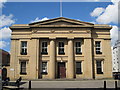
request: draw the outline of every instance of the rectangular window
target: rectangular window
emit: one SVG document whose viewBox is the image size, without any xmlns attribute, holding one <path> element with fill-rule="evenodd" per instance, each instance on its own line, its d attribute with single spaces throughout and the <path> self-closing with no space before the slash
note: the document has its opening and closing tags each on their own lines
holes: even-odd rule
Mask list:
<svg viewBox="0 0 120 90">
<path fill-rule="evenodd" d="M 27 55 L 27 41 L 21 41 L 21 55 Z"/>
<path fill-rule="evenodd" d="M 42 74 L 47 74 L 47 62 L 42 62 Z"/>
<path fill-rule="evenodd" d="M 82 74 L 82 69 L 81 62 L 76 62 L 76 74 Z"/>
<path fill-rule="evenodd" d="M 47 49 L 47 45 L 48 47 L 47 42 L 42 42 L 42 49 L 41 54 L 48 54 Z"/>
<path fill-rule="evenodd" d="M 20 67 L 20 74 L 26 74 L 26 61 L 22 61 Z"/>
<path fill-rule="evenodd" d="M 82 54 L 81 47 L 81 42 L 76 42 L 75 45 L 76 50 L 76 54 Z"/>
<path fill-rule="evenodd" d="M 96 54 L 102 54 L 101 49 L 101 42 L 100 41 L 96 41 L 95 43 L 96 49 Z"/>
<path fill-rule="evenodd" d="M 96 61 L 97 73 L 98 74 L 103 74 L 102 69 L 102 61 Z"/>
<path fill-rule="evenodd" d="M 59 42 L 59 52 L 58 50 L 59 54 L 65 54 L 64 51 L 64 42 Z"/>
</svg>

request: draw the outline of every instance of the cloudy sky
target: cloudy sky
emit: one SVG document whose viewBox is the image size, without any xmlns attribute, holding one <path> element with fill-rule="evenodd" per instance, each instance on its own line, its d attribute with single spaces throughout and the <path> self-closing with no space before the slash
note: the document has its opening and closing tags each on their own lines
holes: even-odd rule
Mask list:
<svg viewBox="0 0 120 90">
<path fill-rule="evenodd" d="M 58 2 L 47 2 L 49 0 L 44 0 L 45 2 L 38 2 L 40 0 L 34 0 L 36 2 L 28 2 L 33 0 L 27 0 L 28 1 L 26 2 L 21 2 L 18 0 L 18 2 L 13 2 L 16 0 L 9 0 L 11 1 L 4 0 L 0 0 L 0 14 L 1 12 L 0 19 L 0 48 L 1 48 L 9 52 L 10 52 L 10 44 L 11 30 L 8 28 L 13 24 L 27 24 L 33 22 L 39 21 L 41 20 L 45 20 L 53 18 L 60 17 L 60 3 Z M 118 29 L 117 25 L 118 17 L 118 1 L 120 0 L 104 0 L 109 2 L 103 2 L 103 0 L 84 0 L 87 2 L 82 2 L 83 0 L 74 0 L 74 2 L 72 2 L 69 0 L 63 0 L 62 5 L 63 10 L 62 8 L 63 17 L 72 18 L 70 19 L 75 19 L 79 20 L 93 23 L 98 24 L 108 24 L 113 26 L 112 30 L 110 31 L 111 33 L 112 43 L 111 41 L 111 46 L 113 46 L 118 36 Z M 81 1 L 81 2 L 77 2 L 77 1 Z M 63 2 L 66 1 L 68 2 Z M 51 0 L 53 1 L 55 0 Z"/>
</svg>

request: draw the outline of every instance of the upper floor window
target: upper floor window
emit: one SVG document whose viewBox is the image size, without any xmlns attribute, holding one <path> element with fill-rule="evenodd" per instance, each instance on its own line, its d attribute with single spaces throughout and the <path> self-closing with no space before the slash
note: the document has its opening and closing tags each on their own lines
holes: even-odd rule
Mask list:
<svg viewBox="0 0 120 90">
<path fill-rule="evenodd" d="M 95 43 L 96 49 L 96 54 L 102 54 L 101 49 L 101 42 L 100 41 L 96 41 Z"/>
<path fill-rule="evenodd" d="M 76 62 L 76 74 L 82 74 L 82 69 L 81 62 Z"/>
<path fill-rule="evenodd" d="M 47 45 L 48 47 L 47 42 L 42 42 L 42 49 L 41 54 L 48 54 L 47 49 Z"/>
<path fill-rule="evenodd" d="M 26 74 L 26 61 L 22 61 L 20 67 L 20 74 Z"/>
<path fill-rule="evenodd" d="M 59 48 L 58 53 L 61 54 L 65 54 L 64 51 L 64 42 L 59 42 Z"/>
<path fill-rule="evenodd" d="M 27 41 L 22 41 L 21 44 L 21 55 L 27 55 Z"/>
<path fill-rule="evenodd" d="M 76 42 L 75 45 L 76 50 L 76 54 L 82 54 L 81 46 L 81 42 Z"/>
<path fill-rule="evenodd" d="M 98 61 L 100 60 L 96 61 L 97 73 L 98 74 L 103 74 L 102 67 L 102 61 Z"/>
</svg>

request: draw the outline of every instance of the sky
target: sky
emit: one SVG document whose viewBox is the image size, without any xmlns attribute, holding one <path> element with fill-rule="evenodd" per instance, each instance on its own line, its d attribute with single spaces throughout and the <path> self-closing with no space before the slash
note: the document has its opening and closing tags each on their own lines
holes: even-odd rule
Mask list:
<svg viewBox="0 0 120 90">
<path fill-rule="evenodd" d="M 28 24 L 32 22 L 38 22 L 36 21 L 46 20 L 58 17 L 60 17 L 60 2 L 12 2 L 7 2 L 7 0 L 0 0 L 0 14 L 1 12 L 0 19 L 0 48 L 1 48 L 9 52 L 10 52 L 10 47 L 11 43 L 10 43 L 11 33 L 12 31 L 8 27 L 14 24 Z M 115 42 L 118 38 L 118 25 L 117 27 L 118 19 L 118 3 L 116 3 L 120 0 L 111 0 L 111 2 L 100 2 L 100 0 L 93 0 L 93 2 L 62 2 L 62 16 L 65 17 L 82 21 L 89 22 L 96 24 L 108 24 L 113 26 L 112 30 L 110 31 L 112 40 L 111 43 L 111 47 L 113 46 Z M 85 1 L 89 1 L 91 0 L 87 0 Z"/>
</svg>

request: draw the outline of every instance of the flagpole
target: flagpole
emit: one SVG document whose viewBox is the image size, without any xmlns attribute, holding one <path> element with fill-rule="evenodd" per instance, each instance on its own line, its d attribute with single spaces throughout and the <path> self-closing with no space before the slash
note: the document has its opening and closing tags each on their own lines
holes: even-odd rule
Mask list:
<svg viewBox="0 0 120 90">
<path fill-rule="evenodd" d="M 60 17 L 62 17 L 62 0 L 60 0 Z"/>
</svg>

